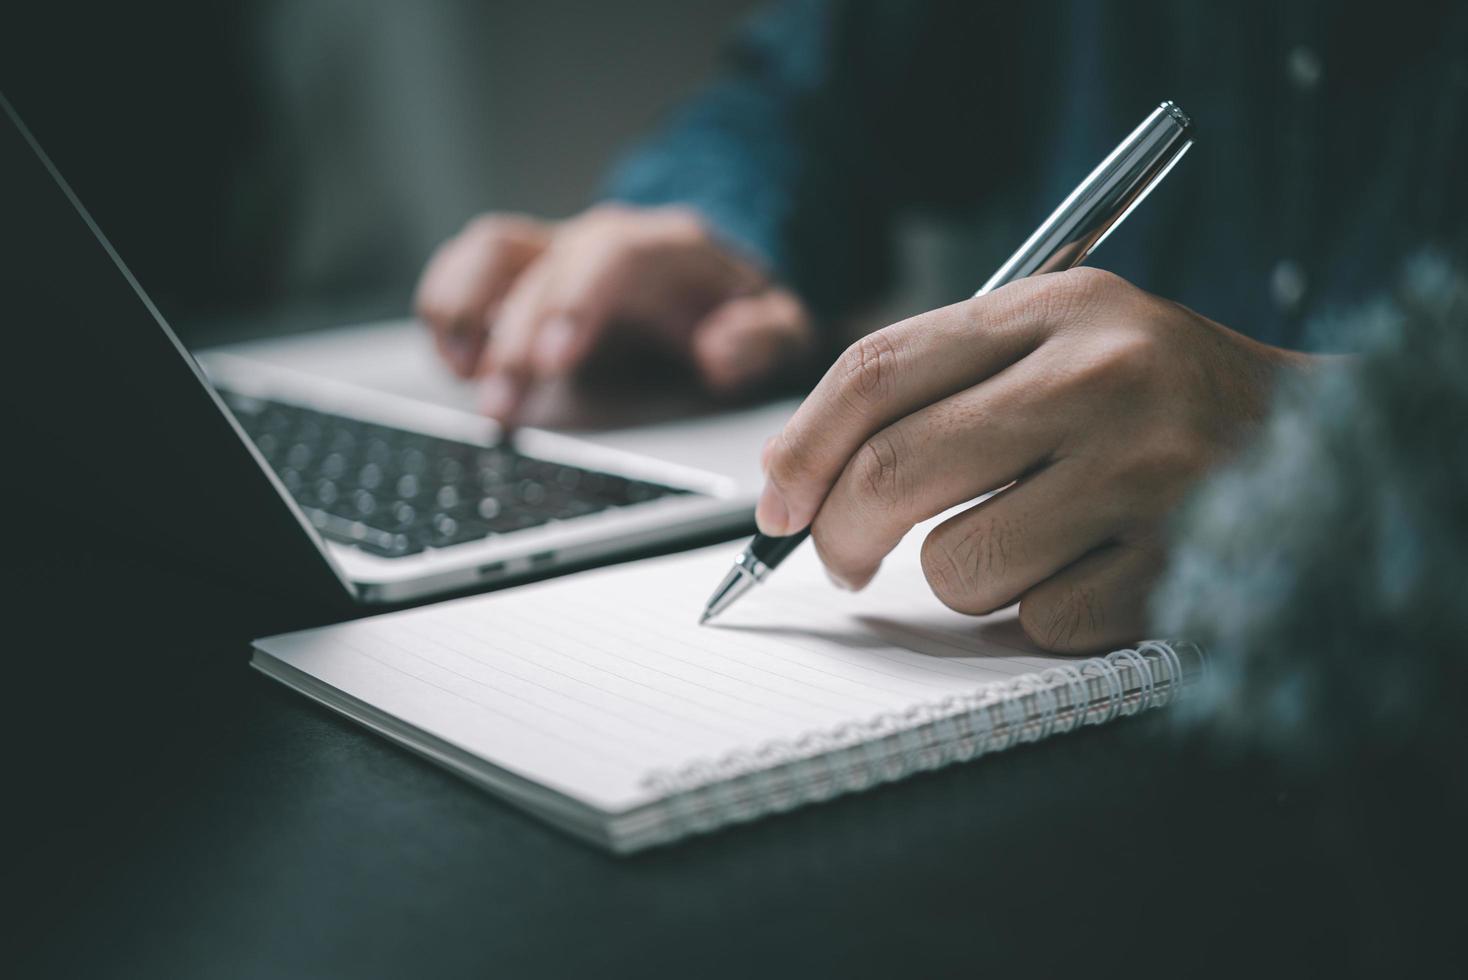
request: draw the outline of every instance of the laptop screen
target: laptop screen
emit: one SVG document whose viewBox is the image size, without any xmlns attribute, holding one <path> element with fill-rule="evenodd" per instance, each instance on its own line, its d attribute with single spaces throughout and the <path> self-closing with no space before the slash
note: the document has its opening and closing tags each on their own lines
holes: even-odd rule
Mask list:
<svg viewBox="0 0 1468 980">
<path fill-rule="evenodd" d="M 168 0 L 143 6 L 93 5 L 83 30 L 64 5 L 31 5 L 10 13 L 0 48 L 0 86 L 179 333 L 191 345 L 234 340 L 243 335 L 405 314 L 416 278 L 433 247 L 481 210 L 506 209 L 556 216 L 574 213 L 594 197 L 602 171 L 619 150 L 708 74 L 721 38 L 749 2 L 690 5 L 664 0 L 627 9 L 603 4 L 306 4 L 262 1 L 223 5 Z M 657 52 L 628 70 L 628 51 Z"/>
</svg>

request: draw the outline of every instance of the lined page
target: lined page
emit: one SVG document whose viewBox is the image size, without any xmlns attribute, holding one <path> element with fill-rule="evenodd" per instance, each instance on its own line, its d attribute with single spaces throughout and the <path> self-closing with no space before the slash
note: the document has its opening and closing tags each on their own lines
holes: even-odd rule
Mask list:
<svg viewBox="0 0 1468 980">
<path fill-rule="evenodd" d="M 542 785 L 606 811 L 621 812 L 649 800 L 643 781 L 649 773 L 918 706 L 1068 661 L 1039 654 L 1024 641 L 1012 611 L 975 619 L 950 612 L 930 594 L 917 563 L 919 535 L 915 533 L 889 559 L 875 582 L 862 594 L 842 593 L 827 582 L 810 547 L 790 558 L 772 578 L 709 626 L 695 625 L 702 605 L 738 550 L 737 544 L 610 568 L 501 592 L 259 641 L 258 649 L 437 738 Z"/>
</svg>

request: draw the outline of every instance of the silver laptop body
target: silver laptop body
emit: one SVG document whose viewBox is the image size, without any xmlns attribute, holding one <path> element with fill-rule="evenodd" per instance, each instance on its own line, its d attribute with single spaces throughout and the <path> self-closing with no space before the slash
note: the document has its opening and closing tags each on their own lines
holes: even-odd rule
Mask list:
<svg viewBox="0 0 1468 980">
<path fill-rule="evenodd" d="M 0 395 L 0 407 L 11 421 L 10 452 L 30 470 L 54 477 L 54 511 L 94 523 L 101 533 L 146 542 L 274 591 L 317 604 L 335 597 L 359 603 L 397 602 L 505 581 L 719 530 L 737 531 L 751 522 L 753 495 L 727 477 L 542 431 L 523 430 L 507 445 L 492 422 L 472 415 L 223 354 L 201 365 L 183 346 L 4 96 L 0 94 L 0 154 L 7 248 L 8 357 L 16 370 Z"/>
</svg>

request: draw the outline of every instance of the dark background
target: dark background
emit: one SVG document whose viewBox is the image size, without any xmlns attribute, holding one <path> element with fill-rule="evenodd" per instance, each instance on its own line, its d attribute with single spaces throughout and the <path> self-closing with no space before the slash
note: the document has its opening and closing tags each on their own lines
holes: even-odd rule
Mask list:
<svg viewBox="0 0 1468 980">
<path fill-rule="evenodd" d="M 53 502 L 46 488 L 68 478 L 8 460 L 4 480 L 7 774 L 6 963 L 33 976 L 828 975 L 1399 973 L 1461 967 L 1461 830 L 1411 760 L 1365 758 L 1349 779 L 1325 783 L 1258 758 L 1230 755 L 1163 715 L 1094 730 L 631 859 L 614 859 L 573 841 L 249 671 L 249 639 L 314 621 L 318 615 L 171 562 L 106 532 L 106 487 L 96 489 L 104 529 Z M 2 85 L 169 317 L 196 341 L 222 338 L 215 322 L 263 325 L 288 311 L 298 324 L 401 312 L 427 250 L 475 211 L 496 206 L 564 216 L 590 199 L 607 159 L 708 72 L 718 39 L 748 3 L 393 3 L 335 4 L 40 5 L 8 12 L 0 45 Z M 938 247 L 917 231 L 909 250 Z M 910 280 L 910 298 L 934 284 Z"/>
<path fill-rule="evenodd" d="M 7 964 L 21 976 L 235 977 L 256 976 L 847 976 L 1396 975 L 1461 968 L 1461 826 L 1431 793 L 1442 781 L 1399 759 L 1362 759 L 1348 783 L 1324 784 L 1254 758 L 1229 756 L 1161 714 L 1088 731 L 631 858 L 615 859 L 561 834 L 247 669 L 249 638 L 297 623 L 298 615 L 234 587 L 137 556 L 124 559 L 34 521 L 15 531 L 3 582 L 7 613 Z"/>
<path fill-rule="evenodd" d="M 753 0 L 638 0 L 624 5 L 575 0 L 537 2 L 262 0 L 217 5 L 157 0 L 139 5 L 64 2 L 16 6 L 0 35 L 0 89 L 7 94 L 183 340 L 193 345 L 408 313 L 412 285 L 433 247 L 479 211 L 512 210 L 554 218 L 572 215 L 596 199 L 606 167 L 716 70 L 722 42 L 758 4 Z M 977 274 L 972 245 L 943 225 L 913 217 L 900 231 L 904 257 L 894 295 L 871 319 L 883 322 L 968 295 Z"/>
<path fill-rule="evenodd" d="M 0 84 L 168 317 L 185 332 L 222 315 L 306 308 L 402 314 L 413 280 L 432 247 L 481 209 L 513 209 L 559 218 L 593 200 L 605 165 L 712 70 L 720 40 L 752 5 L 751 0 L 643 0 L 631 5 L 565 0 L 535 3 L 253 0 L 229 5 L 166 1 L 141 4 L 34 4 L 7 13 Z"/>
</svg>

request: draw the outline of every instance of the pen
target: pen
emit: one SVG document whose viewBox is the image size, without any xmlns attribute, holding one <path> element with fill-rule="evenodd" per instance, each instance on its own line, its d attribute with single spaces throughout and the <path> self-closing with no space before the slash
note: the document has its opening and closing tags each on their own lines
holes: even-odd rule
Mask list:
<svg viewBox="0 0 1468 980">
<path fill-rule="evenodd" d="M 979 297 L 1010 282 L 1036 274 L 1061 271 L 1077 266 L 1107 237 L 1167 174 L 1193 143 L 1194 127 L 1189 117 L 1172 101 L 1164 101 L 1092 171 L 1089 175 L 975 294 Z M 758 533 L 734 561 L 733 566 L 708 601 L 699 622 L 706 623 L 767 577 L 810 533 L 808 528 L 791 535 L 775 538 Z"/>
</svg>

